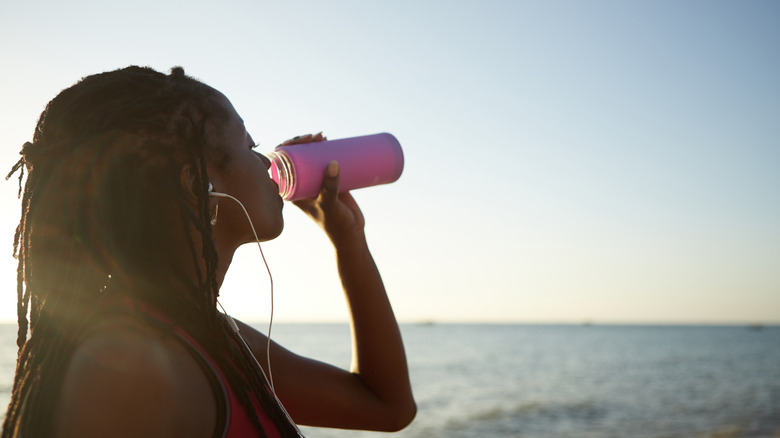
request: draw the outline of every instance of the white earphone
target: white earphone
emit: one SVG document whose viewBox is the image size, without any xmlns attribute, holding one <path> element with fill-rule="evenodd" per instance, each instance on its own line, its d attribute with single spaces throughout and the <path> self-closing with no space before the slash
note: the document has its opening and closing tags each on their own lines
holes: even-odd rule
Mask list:
<svg viewBox="0 0 780 438">
<path fill-rule="evenodd" d="M 234 200 L 239 203 L 242 207 L 243 209 L 243 205 L 236 199 L 231 196 L 224 193 L 216 192 L 213 191 L 213 186 L 209 181 L 208 186 L 208 192 L 209 196 L 218 197 L 230 198 Z M 248 216 L 247 214 L 247 218 L 249 218 Z M 251 221 L 250 219 L 250 223 L 251 225 Z"/>
</svg>

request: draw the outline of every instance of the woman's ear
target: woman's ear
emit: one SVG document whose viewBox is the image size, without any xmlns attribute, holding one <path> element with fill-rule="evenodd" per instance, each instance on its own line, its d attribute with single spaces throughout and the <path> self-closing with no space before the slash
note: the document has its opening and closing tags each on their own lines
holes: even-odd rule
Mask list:
<svg viewBox="0 0 780 438">
<path fill-rule="evenodd" d="M 196 182 L 195 174 L 191 165 L 187 164 L 182 167 L 180 174 L 180 183 L 182 187 L 182 190 L 186 197 L 187 201 L 193 205 L 197 205 L 198 199 L 197 193 L 199 192 Z"/>
</svg>

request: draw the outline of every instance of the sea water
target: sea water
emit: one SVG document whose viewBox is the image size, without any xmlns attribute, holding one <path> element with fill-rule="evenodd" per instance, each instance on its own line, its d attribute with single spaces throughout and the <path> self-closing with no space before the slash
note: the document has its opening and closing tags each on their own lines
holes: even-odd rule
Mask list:
<svg viewBox="0 0 780 438">
<path fill-rule="evenodd" d="M 504 437 L 695 438 L 700 437 L 737 438 L 780 437 L 780 327 L 623 326 L 535 325 L 424 324 L 401 325 L 419 414 L 410 426 L 392 437 Z M 350 338 L 348 326 L 339 324 L 276 324 L 271 337 L 294 351 L 346 368 L 350 361 Z M 7 404 L 15 361 L 14 325 L 0 326 L 0 403 Z M 386 434 L 315 428 L 302 428 L 307 437 L 380 437 Z"/>
</svg>

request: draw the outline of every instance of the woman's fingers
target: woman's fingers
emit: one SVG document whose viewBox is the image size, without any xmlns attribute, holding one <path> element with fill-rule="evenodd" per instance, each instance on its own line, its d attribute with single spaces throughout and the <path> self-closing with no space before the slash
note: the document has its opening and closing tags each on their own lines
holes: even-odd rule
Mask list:
<svg viewBox="0 0 780 438">
<path fill-rule="evenodd" d="M 287 146 L 297 144 L 301 144 L 315 142 L 324 141 L 328 139 L 320 132 L 316 134 L 307 134 L 299 136 L 294 137 L 285 141 L 280 144 L 280 146 Z"/>
<path fill-rule="evenodd" d="M 320 191 L 317 197 L 312 199 L 307 199 L 295 201 L 293 203 L 316 219 L 321 220 L 327 210 L 331 209 L 334 204 L 338 201 L 339 183 L 339 168 L 338 164 L 335 160 L 328 163 L 323 173 L 323 180 Z"/>
<path fill-rule="evenodd" d="M 319 201 L 321 205 L 325 206 L 337 201 L 337 197 L 339 189 L 339 164 L 334 160 L 328 163 L 324 174 L 323 181 L 319 197 Z"/>
</svg>

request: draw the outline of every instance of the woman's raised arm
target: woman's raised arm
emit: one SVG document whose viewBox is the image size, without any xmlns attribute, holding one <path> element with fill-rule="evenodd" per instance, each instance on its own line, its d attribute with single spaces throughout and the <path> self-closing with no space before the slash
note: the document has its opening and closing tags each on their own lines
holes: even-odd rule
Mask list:
<svg viewBox="0 0 780 438">
<path fill-rule="evenodd" d="M 378 270 L 369 250 L 364 233 L 364 218 L 354 199 L 349 193 L 338 194 L 339 173 L 337 163 L 333 162 L 328 165 L 320 195 L 315 199 L 295 202 L 298 206 L 316 221 L 326 232 L 335 248 L 338 270 L 350 312 L 353 343 L 352 365 L 349 371 L 299 356 L 274 344 L 271 353 L 274 379 L 277 393 L 295 421 L 300 424 L 316 426 L 389 431 L 400 430 L 411 422 L 416 412 L 401 335 Z M 265 336 L 243 324 L 241 330 L 259 359 L 265 357 Z"/>
</svg>

